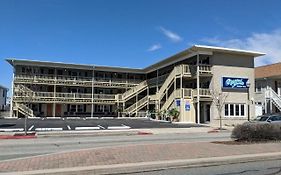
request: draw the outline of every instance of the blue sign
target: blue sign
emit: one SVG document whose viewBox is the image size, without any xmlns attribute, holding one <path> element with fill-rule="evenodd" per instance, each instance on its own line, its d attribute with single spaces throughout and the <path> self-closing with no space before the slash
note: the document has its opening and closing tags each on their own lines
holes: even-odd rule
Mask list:
<svg viewBox="0 0 281 175">
<path fill-rule="evenodd" d="M 190 111 L 190 104 L 187 100 L 185 106 L 185 111 Z"/>
<path fill-rule="evenodd" d="M 175 100 L 176 106 L 179 107 L 180 105 L 180 100 Z"/>
<path fill-rule="evenodd" d="M 222 87 L 225 88 L 239 89 L 244 88 L 248 88 L 249 86 L 249 80 L 248 78 L 244 78 L 228 77 L 222 77 Z"/>
</svg>

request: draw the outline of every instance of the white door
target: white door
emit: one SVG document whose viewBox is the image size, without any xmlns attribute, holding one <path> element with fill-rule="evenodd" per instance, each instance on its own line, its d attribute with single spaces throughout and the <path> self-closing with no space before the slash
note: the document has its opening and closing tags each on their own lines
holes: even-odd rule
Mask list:
<svg viewBox="0 0 281 175">
<path fill-rule="evenodd" d="M 255 113 L 256 117 L 262 115 L 263 114 L 262 105 L 260 105 L 256 104 L 255 107 Z"/>
</svg>

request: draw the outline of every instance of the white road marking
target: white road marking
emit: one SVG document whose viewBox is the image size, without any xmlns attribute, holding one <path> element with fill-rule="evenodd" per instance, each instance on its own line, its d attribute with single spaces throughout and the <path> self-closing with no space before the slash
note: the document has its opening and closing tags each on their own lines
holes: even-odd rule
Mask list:
<svg viewBox="0 0 281 175">
<path fill-rule="evenodd" d="M 108 126 L 108 128 L 106 129 L 113 130 L 119 130 L 128 129 L 132 128 L 123 124 L 121 125 L 123 126 Z"/>
<path fill-rule="evenodd" d="M 16 119 L 19 120 L 21 120 L 21 118 Z"/>
<path fill-rule="evenodd" d="M 36 128 L 35 131 L 61 131 L 64 129 L 62 128 Z"/>
<path fill-rule="evenodd" d="M 105 129 L 106 128 L 100 125 L 97 126 L 101 128 L 101 129 Z"/>
<path fill-rule="evenodd" d="M 34 125 L 33 125 L 27 130 L 30 131 L 33 129 Z"/>
<path fill-rule="evenodd" d="M 71 128 L 68 124 L 67 126 L 68 130 L 71 130 Z"/>
<path fill-rule="evenodd" d="M 20 131 L 24 131 L 24 129 L 22 128 L 12 128 L 4 129 L 6 128 L 2 128 L 1 127 L 0 132 L 13 132 Z"/>
<path fill-rule="evenodd" d="M 98 130 L 101 128 L 99 127 L 75 127 L 75 130 Z"/>
</svg>

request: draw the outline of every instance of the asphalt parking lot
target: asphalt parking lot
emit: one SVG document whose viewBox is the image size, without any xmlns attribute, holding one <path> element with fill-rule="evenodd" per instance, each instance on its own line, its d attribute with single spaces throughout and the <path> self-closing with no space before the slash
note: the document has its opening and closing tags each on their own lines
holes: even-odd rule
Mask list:
<svg viewBox="0 0 281 175">
<path fill-rule="evenodd" d="M 140 119 L 83 119 L 80 118 L 76 119 L 27 119 L 27 127 L 28 131 L 50 131 L 73 130 L 110 130 L 133 129 L 166 128 L 182 128 L 199 127 L 203 127 L 202 125 L 194 124 L 176 124 L 168 122 L 156 121 L 144 118 Z M 24 131 L 24 123 L 25 119 L 21 118 L 19 119 L 0 119 L 0 132 L 15 131 Z"/>
</svg>

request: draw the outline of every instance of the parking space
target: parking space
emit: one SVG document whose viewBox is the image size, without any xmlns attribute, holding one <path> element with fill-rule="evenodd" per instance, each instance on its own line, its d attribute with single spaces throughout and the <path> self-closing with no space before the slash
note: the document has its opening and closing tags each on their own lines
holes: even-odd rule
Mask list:
<svg viewBox="0 0 281 175">
<path fill-rule="evenodd" d="M 200 127 L 204 127 L 197 124 L 177 124 L 166 122 L 159 121 L 155 121 L 148 119 L 28 119 L 26 123 L 27 129 L 29 131 L 60 131 L 65 130 L 63 131 L 72 130 L 114 130 L 137 129 L 161 128 L 179 128 Z M 22 131 L 25 125 L 25 119 L 0 119 L 0 132 L 18 131 Z"/>
</svg>

